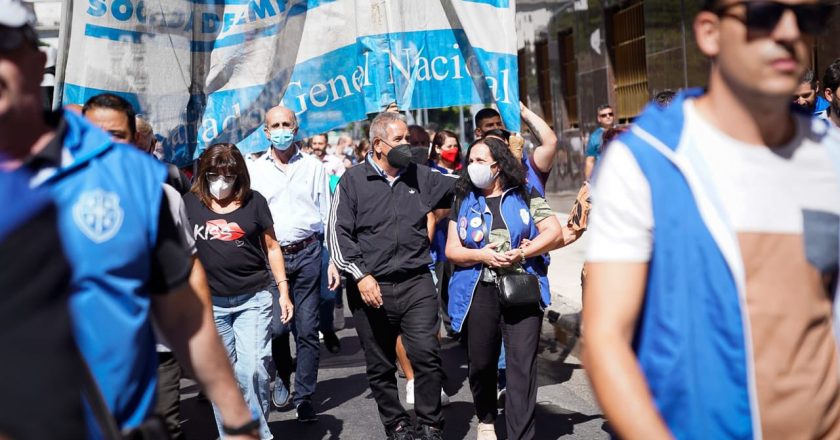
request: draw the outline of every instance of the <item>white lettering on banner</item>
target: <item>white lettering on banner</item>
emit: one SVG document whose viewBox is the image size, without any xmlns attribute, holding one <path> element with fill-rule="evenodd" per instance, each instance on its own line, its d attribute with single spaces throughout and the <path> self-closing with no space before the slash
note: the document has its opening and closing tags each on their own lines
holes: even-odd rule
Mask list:
<svg viewBox="0 0 840 440">
<path fill-rule="evenodd" d="M 482 71 L 475 56 L 470 56 L 465 64 L 459 52 L 450 58 L 438 55 L 430 59 L 422 55 L 422 50 L 417 52 L 413 49 L 407 48 L 402 50 L 401 58 L 388 50 L 383 51 L 403 80 L 420 82 L 454 80 L 459 80 L 472 75 L 472 71 Z M 310 110 L 310 106 L 320 108 L 362 92 L 363 87 L 372 85 L 369 78 L 370 64 L 370 52 L 365 52 L 363 66 L 356 66 L 350 76 L 353 87 L 349 87 L 347 75 L 340 74 L 321 82 L 312 83 L 306 90 L 301 81 L 291 81 L 283 101 L 284 106 L 286 96 L 293 98 L 298 108 L 296 115 L 300 115 Z M 511 103 L 508 80 L 510 70 L 504 69 L 499 71 L 501 78 L 486 76 L 485 78 L 496 102 L 507 104 Z M 392 85 L 396 83 L 392 70 L 387 84 Z M 503 88 L 499 90 L 498 83 L 503 82 Z M 460 46 L 456 44 L 451 47 L 456 50 Z M 341 89 L 335 85 L 340 83 Z"/>
</svg>

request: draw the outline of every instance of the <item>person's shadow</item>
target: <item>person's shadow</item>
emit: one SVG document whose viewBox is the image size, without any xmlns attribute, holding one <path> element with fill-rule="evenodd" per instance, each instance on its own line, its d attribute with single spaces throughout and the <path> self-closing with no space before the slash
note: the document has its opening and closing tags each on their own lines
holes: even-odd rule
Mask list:
<svg viewBox="0 0 840 440">
<path fill-rule="evenodd" d="M 318 439 L 339 440 L 344 427 L 344 421 L 336 418 L 328 414 L 318 414 L 318 423 L 301 423 L 293 419 L 280 421 L 270 422 L 269 427 L 275 438 L 290 439 Z"/>
</svg>

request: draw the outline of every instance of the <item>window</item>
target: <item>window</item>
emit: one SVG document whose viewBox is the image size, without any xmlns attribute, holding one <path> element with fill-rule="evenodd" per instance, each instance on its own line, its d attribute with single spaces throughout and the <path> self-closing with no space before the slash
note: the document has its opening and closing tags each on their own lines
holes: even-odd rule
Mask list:
<svg viewBox="0 0 840 440">
<path fill-rule="evenodd" d="M 617 103 L 617 119 L 627 119 L 637 116 L 647 103 L 649 96 L 646 63 L 644 5 L 643 1 L 636 1 L 608 13 L 607 26 L 610 32 L 609 39 L 615 77 L 615 91 Z"/>
<path fill-rule="evenodd" d="M 560 64 L 561 90 L 565 109 L 568 118 L 568 122 L 571 127 L 579 127 L 579 122 L 577 92 L 577 66 L 574 48 L 574 39 L 571 29 L 558 34 L 558 39 Z"/>
<path fill-rule="evenodd" d="M 535 43 L 535 50 L 537 77 L 538 93 L 544 120 L 551 124 L 553 120 L 553 102 L 551 90 L 551 75 L 549 57 L 548 40 L 543 40 Z"/>
</svg>

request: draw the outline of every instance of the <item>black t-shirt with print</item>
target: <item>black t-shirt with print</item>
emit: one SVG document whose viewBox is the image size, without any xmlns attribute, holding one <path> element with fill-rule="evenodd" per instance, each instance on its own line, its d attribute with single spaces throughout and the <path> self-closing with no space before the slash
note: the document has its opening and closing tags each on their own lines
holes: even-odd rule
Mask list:
<svg viewBox="0 0 840 440">
<path fill-rule="evenodd" d="M 184 196 L 185 206 L 196 244 L 197 254 L 205 269 L 211 294 L 215 296 L 230 296 L 254 293 L 268 288 L 272 282 L 267 258 L 262 245 L 262 237 L 265 230 L 274 226 L 266 199 L 258 192 L 252 190 L 252 195 L 238 210 L 225 214 L 216 213 L 203 204 L 195 194 L 189 193 Z"/>
</svg>

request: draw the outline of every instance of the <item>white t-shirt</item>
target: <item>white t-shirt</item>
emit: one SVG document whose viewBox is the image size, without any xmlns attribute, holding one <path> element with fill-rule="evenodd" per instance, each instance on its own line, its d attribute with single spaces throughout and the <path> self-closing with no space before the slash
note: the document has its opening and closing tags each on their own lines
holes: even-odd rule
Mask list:
<svg viewBox="0 0 840 440">
<path fill-rule="evenodd" d="M 737 238 L 738 251 L 743 262 L 748 333 L 751 337 L 759 411 L 764 439 L 815 438 L 840 438 L 840 380 L 837 347 L 832 327 L 833 318 L 832 289 L 836 288 L 840 247 L 840 179 L 829 149 L 840 144 L 840 133 L 833 126 L 825 137 L 825 122 L 797 115 L 795 136 L 789 144 L 776 148 L 747 144 L 731 138 L 703 119 L 690 99 L 684 106 L 686 125 L 679 154 L 692 154 L 692 163 L 711 183 L 726 221 Z M 632 154 L 625 145 L 616 142 L 610 145 L 598 173 L 594 187 L 589 230 L 588 262 L 648 262 L 651 256 L 654 225 L 650 187 Z"/>
</svg>

